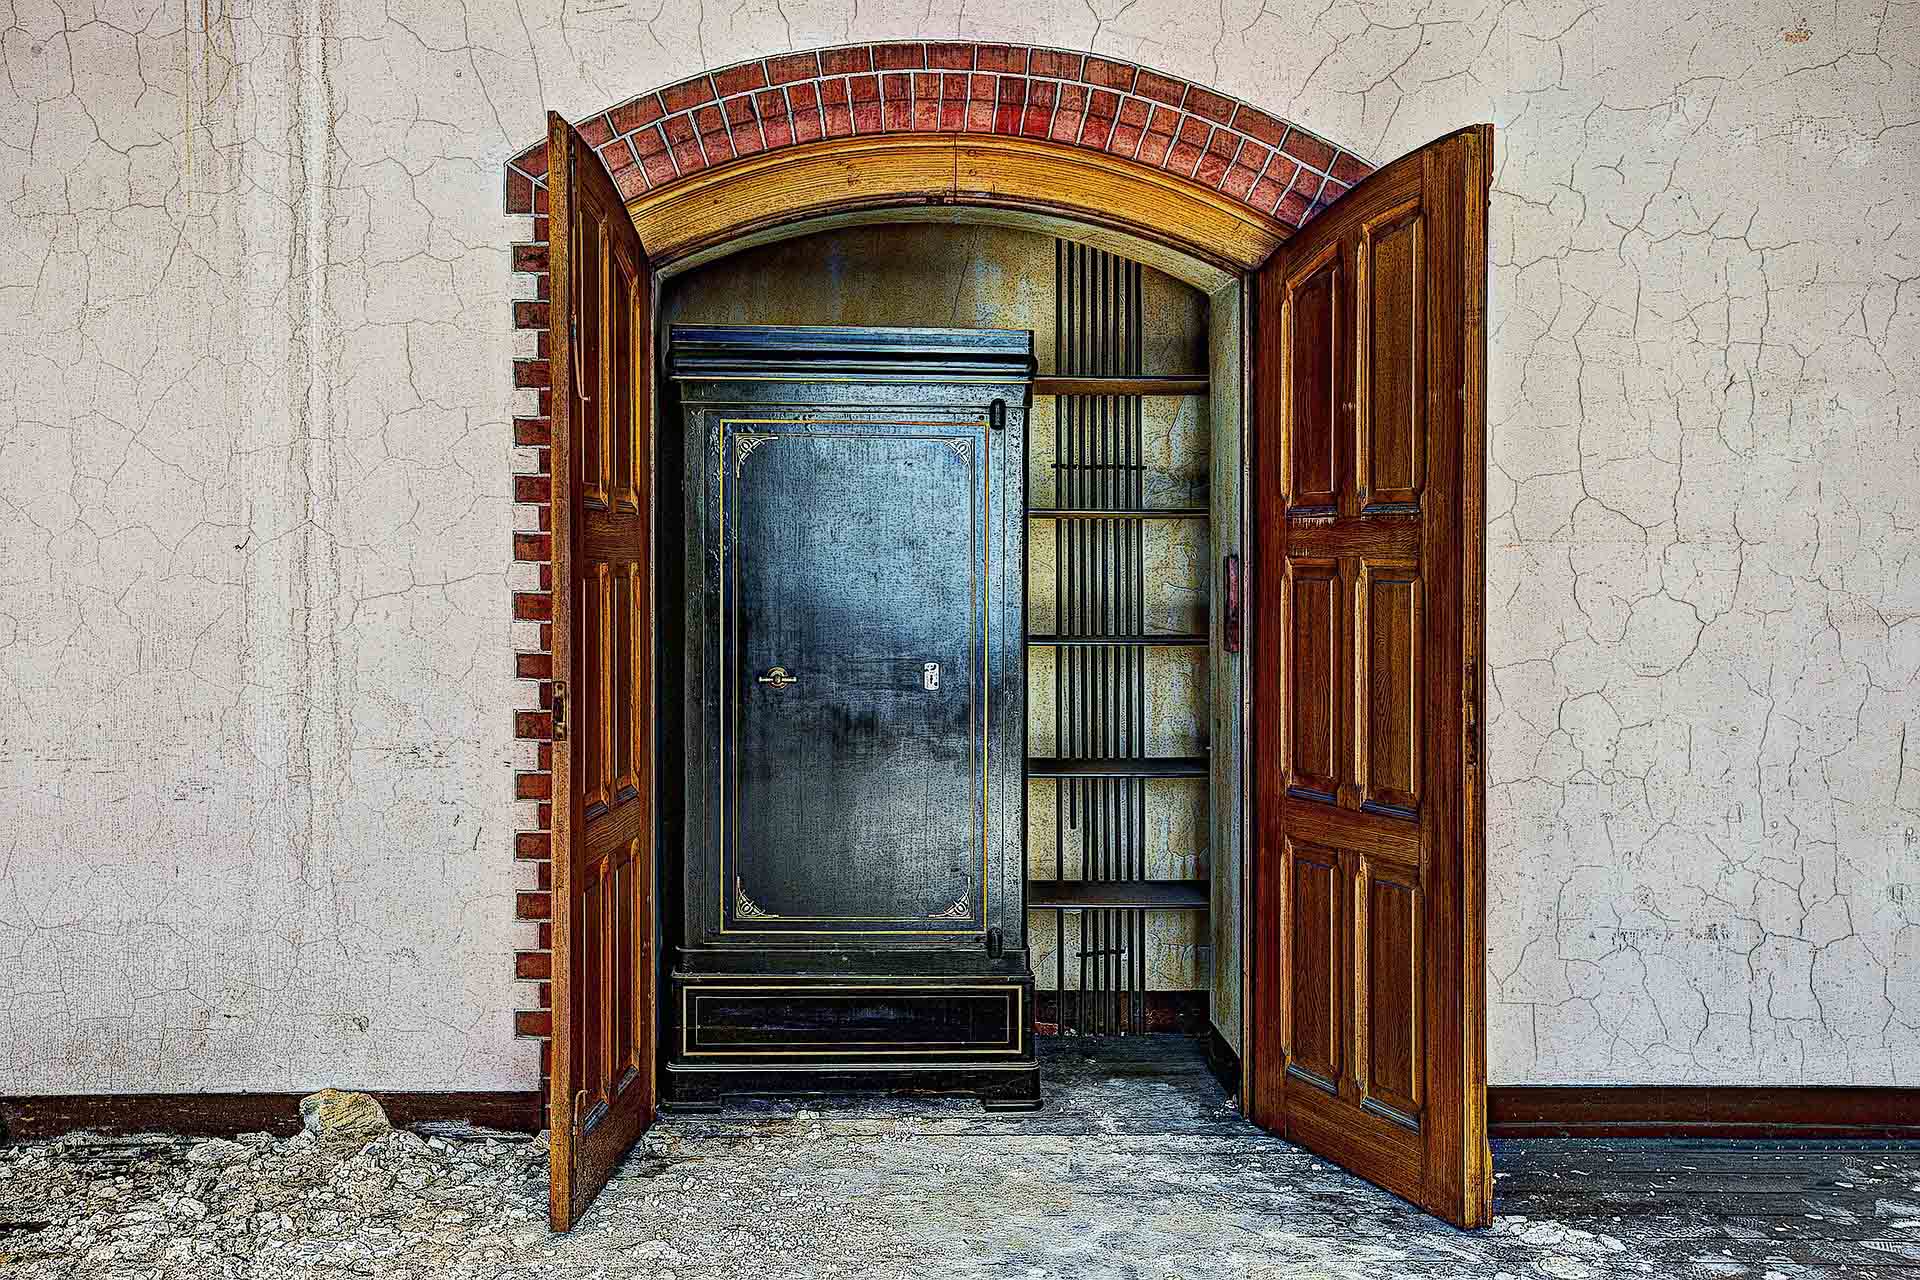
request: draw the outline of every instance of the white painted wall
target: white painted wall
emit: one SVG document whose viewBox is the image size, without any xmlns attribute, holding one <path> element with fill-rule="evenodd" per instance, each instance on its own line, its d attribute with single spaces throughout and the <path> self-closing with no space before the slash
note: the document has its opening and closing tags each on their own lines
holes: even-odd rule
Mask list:
<svg viewBox="0 0 1920 1280">
<path fill-rule="evenodd" d="M 1920 232 L 1920 10 L 1891 0 L 1805 11 L 1766 2 L 1354 3 L 1307 9 L 1152 0 L 865 0 L 600 8 L 421 0 L 210 0 L 211 30 L 175 3 L 24 0 L 0 36 L 0 789 L 0 1091 L 300 1087 L 327 1082 L 424 1088 L 526 1087 L 537 1072 L 531 1045 L 510 1040 L 508 955 L 530 932 L 513 923 L 511 671 L 507 243 L 525 232 L 500 214 L 499 162 L 540 136 L 546 106 L 574 116 L 735 57 L 861 39 L 939 35 L 1065 45 L 1137 59 L 1247 98 L 1379 161 L 1475 119 L 1500 126 L 1493 234 L 1489 696 L 1492 1079 L 1920 1083 Z"/>
</svg>

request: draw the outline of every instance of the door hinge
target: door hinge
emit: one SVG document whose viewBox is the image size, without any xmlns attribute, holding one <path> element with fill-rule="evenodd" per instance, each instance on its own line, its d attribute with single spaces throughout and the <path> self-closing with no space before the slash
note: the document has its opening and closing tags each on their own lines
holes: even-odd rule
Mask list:
<svg viewBox="0 0 1920 1280">
<path fill-rule="evenodd" d="M 1004 936 L 1001 928 L 995 927 L 987 929 L 985 937 L 985 946 L 988 957 L 992 959 L 1000 959 L 1004 954 Z"/>
<path fill-rule="evenodd" d="M 989 423 L 992 429 L 997 431 L 1004 430 L 1006 426 L 1007 406 L 1005 401 L 1001 399 L 994 399 L 989 406 Z"/>
<path fill-rule="evenodd" d="M 566 722 L 565 717 L 567 688 L 565 680 L 556 680 L 553 685 L 552 702 L 552 740 L 561 741 L 566 739 Z"/>
</svg>

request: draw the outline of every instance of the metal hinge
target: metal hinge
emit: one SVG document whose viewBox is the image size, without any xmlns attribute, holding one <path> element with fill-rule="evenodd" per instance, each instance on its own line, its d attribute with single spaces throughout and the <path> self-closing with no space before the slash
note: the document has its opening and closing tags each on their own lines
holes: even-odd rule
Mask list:
<svg viewBox="0 0 1920 1280">
<path fill-rule="evenodd" d="M 556 680 L 553 685 L 552 702 L 552 740 L 557 741 L 565 740 L 567 735 L 565 714 L 566 706 L 567 685 L 565 680 Z"/>
<path fill-rule="evenodd" d="M 988 957 L 992 959 L 1000 959 L 1004 953 L 1004 936 L 1000 928 L 996 927 L 986 930 L 985 944 Z"/>
<path fill-rule="evenodd" d="M 996 398 L 989 406 L 989 425 L 994 430 L 1004 430 L 1006 425 L 1007 408 L 1006 401 Z"/>
</svg>

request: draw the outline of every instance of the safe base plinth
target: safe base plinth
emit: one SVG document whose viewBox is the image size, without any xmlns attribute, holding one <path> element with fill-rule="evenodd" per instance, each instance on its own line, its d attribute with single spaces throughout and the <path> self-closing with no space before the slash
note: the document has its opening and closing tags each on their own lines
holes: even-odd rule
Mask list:
<svg viewBox="0 0 1920 1280">
<path fill-rule="evenodd" d="M 706 1106 L 729 1096 L 817 1094 L 876 1091 L 976 1095 L 990 1110 L 1031 1110 L 1040 1104 L 1040 1084 L 1032 1037 L 1032 984 L 1026 975 L 946 973 L 849 979 L 762 974 L 723 976 L 677 974 L 672 983 L 675 1049 L 666 1066 L 664 1101 L 668 1106 Z"/>
<path fill-rule="evenodd" d="M 788 1097 L 882 1092 L 931 1096 L 974 1095 L 983 1109 L 992 1112 L 1032 1112 L 1043 1106 L 1038 1063 L 1001 1068 L 896 1064 L 874 1064 L 862 1070 L 844 1070 L 827 1067 L 788 1070 L 700 1068 L 670 1063 L 665 1074 L 664 1112 L 704 1113 L 718 1111 L 728 1098 L 764 1096 Z"/>
</svg>

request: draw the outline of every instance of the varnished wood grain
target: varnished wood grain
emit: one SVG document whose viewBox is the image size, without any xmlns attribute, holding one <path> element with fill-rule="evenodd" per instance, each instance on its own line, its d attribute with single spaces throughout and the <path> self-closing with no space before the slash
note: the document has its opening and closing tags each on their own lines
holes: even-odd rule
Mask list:
<svg viewBox="0 0 1920 1280">
<path fill-rule="evenodd" d="M 550 1217 L 554 1230 L 568 1230 L 655 1113 L 654 674 L 652 279 L 647 257 L 620 198 L 594 153 L 559 116 L 549 116 L 549 157 L 553 423 L 554 671 L 562 674 L 553 757 L 553 1043 L 549 1083 Z"/>
<path fill-rule="evenodd" d="M 847 213 L 931 206 L 963 206 L 1060 215 L 1092 227 L 1115 229 L 1231 270 L 1252 269 L 1286 239 L 1290 229 L 1233 198 L 1176 175 L 1111 154 L 1015 137 L 979 135 L 888 135 L 869 138 L 835 139 L 784 148 L 721 167 L 642 195 L 629 205 L 636 226 L 660 266 L 786 223 Z"/>
<path fill-rule="evenodd" d="M 1462 1226 L 1490 1220 L 1491 1179 L 1485 1127 L 1484 914 L 1477 695 L 1484 616 L 1480 530 L 1484 459 L 1485 201 L 1492 132 L 1484 126 L 1447 137 L 1367 178 L 1263 267 L 1255 280 L 1253 463 L 1255 544 L 1250 981 L 1249 1110 L 1252 1117 Z"/>
</svg>

